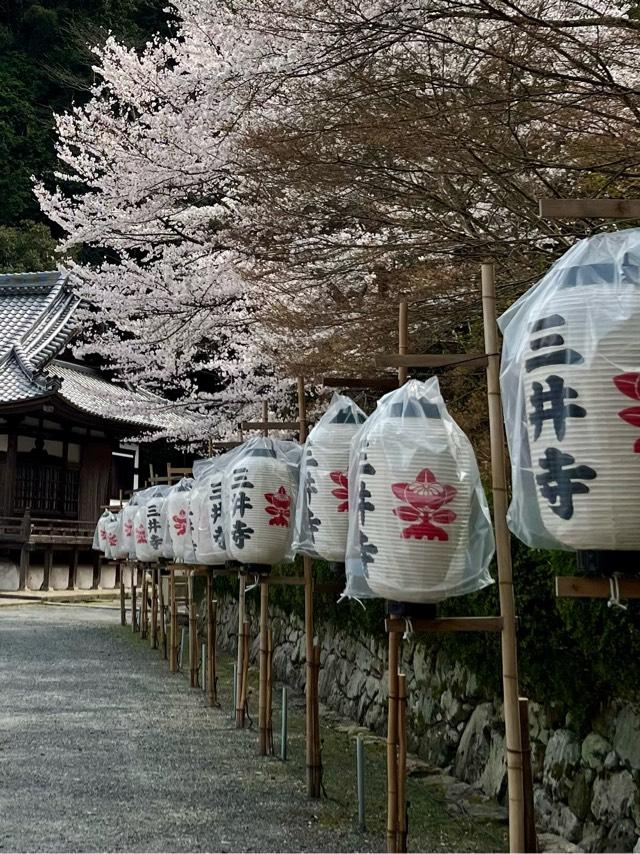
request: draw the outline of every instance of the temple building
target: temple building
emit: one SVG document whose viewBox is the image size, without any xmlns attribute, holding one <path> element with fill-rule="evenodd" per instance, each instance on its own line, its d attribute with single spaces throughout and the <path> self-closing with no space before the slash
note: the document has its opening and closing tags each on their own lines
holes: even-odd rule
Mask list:
<svg viewBox="0 0 640 854">
<path fill-rule="evenodd" d="M 66 285 L 64 273 L 0 274 L 0 587 L 27 588 L 39 582 L 46 589 L 55 582 L 51 573 L 66 574 L 65 586 L 76 585 L 78 565 L 93 567 L 93 585 L 99 584 L 99 568 L 90 547 L 96 520 L 108 502 L 145 483 L 145 473 L 139 449 L 151 460 L 149 440 L 154 434 L 174 430 L 184 435 L 200 421 L 198 415 L 175 415 L 163 398 L 113 383 L 97 370 L 64 358 L 64 352 L 78 330 L 77 312 L 81 302 Z M 147 439 L 141 446 L 136 438 Z M 164 454 L 171 452 L 165 442 Z"/>
</svg>

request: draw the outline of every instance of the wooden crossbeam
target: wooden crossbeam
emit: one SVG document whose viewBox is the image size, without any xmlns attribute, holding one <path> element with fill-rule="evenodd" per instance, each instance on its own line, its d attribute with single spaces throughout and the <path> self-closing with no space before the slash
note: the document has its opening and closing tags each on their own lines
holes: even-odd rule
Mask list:
<svg viewBox="0 0 640 854">
<path fill-rule="evenodd" d="M 487 367 L 488 357 L 484 354 L 409 354 L 386 353 L 376 356 L 375 361 L 377 367 L 393 367 L 432 368 L 461 366 L 473 368 L 478 367 Z"/>
<path fill-rule="evenodd" d="M 388 376 L 368 377 L 323 376 L 322 381 L 322 386 L 330 388 L 355 389 L 363 389 L 381 391 L 390 391 L 398 388 L 398 382 L 396 377 Z"/>
<path fill-rule="evenodd" d="M 539 214 L 541 218 L 550 219 L 569 219 L 592 218 L 619 219 L 640 219 L 640 200 L 630 199 L 613 199 L 609 198 L 591 199 L 570 199 L 544 198 L 539 200 Z"/>
<path fill-rule="evenodd" d="M 267 575 L 265 576 L 261 576 L 259 580 L 260 584 L 271 586 L 275 585 L 290 586 L 304 586 L 306 580 L 301 576 L 277 576 Z"/>
<path fill-rule="evenodd" d="M 611 595 L 611 585 L 608 577 L 557 576 L 555 580 L 555 592 L 557 597 L 564 598 L 596 598 L 609 599 Z M 624 578 L 617 578 L 620 599 L 640 599 L 640 579 Z"/>
<path fill-rule="evenodd" d="M 235 448 L 243 444 L 243 442 L 237 440 L 235 441 L 223 441 L 211 442 L 209 446 L 212 449 L 222 450 Z"/>
<path fill-rule="evenodd" d="M 289 422 L 287 421 L 278 422 L 280 421 L 244 421 L 241 426 L 243 430 L 299 430 L 300 426 L 300 422 L 294 421 Z"/>
<path fill-rule="evenodd" d="M 442 618 L 426 619 L 418 618 L 410 620 L 412 629 L 417 633 L 441 633 L 464 632 L 501 632 L 503 625 L 503 617 L 444 617 Z M 403 618 L 390 618 L 385 621 L 385 626 L 388 633 L 404 633 L 407 628 L 407 621 Z"/>
</svg>

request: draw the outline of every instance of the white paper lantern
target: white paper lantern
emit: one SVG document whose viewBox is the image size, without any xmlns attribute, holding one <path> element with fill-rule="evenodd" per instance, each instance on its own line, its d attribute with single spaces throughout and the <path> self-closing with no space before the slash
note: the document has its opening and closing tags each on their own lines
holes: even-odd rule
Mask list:
<svg viewBox="0 0 640 854">
<path fill-rule="evenodd" d="M 119 527 L 117 518 L 114 514 L 110 514 L 110 518 L 106 521 L 105 526 L 106 539 L 104 552 L 107 559 L 113 559 L 116 557 L 119 547 L 118 527 Z"/>
<path fill-rule="evenodd" d="M 111 514 L 109 511 L 105 510 L 99 518 L 97 523 L 92 544 L 92 548 L 97 551 L 105 552 L 107 547 L 107 537 L 106 526 L 107 522 L 111 520 Z"/>
<path fill-rule="evenodd" d="M 223 565 L 231 557 L 226 545 L 223 521 L 223 482 L 224 474 L 223 470 L 219 470 L 204 479 L 202 487 L 202 502 L 198 526 L 199 544 L 198 553 L 203 563 L 211 565 Z"/>
<path fill-rule="evenodd" d="M 135 497 L 123 508 L 122 525 L 122 537 L 123 551 L 126 551 L 128 557 L 135 558 L 135 517 L 139 508 Z"/>
<path fill-rule="evenodd" d="M 425 383 L 413 381 L 386 396 L 353 441 L 350 469 L 350 525 L 348 555 L 358 552 L 362 579 L 353 571 L 354 560 L 347 560 L 347 595 L 356 595 L 365 580 L 371 595 L 407 603 L 431 603 L 482 588 L 491 582 L 488 566 L 493 553 L 493 537 L 486 499 L 482 490 L 476 460 L 468 439 L 447 413 L 436 379 Z"/>
<path fill-rule="evenodd" d="M 163 538 L 162 531 L 162 511 L 165 500 L 166 488 L 155 487 L 152 495 L 147 502 L 140 507 L 136 513 L 134 533 L 136 542 L 136 559 L 143 562 L 156 562 L 162 555 Z"/>
<path fill-rule="evenodd" d="M 280 448 L 287 446 L 294 448 L 293 444 L 267 439 L 261 439 L 248 442 L 246 452 L 238 456 L 225 472 L 223 490 L 223 496 L 225 515 L 225 541 L 231 558 L 244 564 L 263 565 L 274 565 L 289 558 L 293 534 L 293 515 L 297 494 L 298 466 L 290 464 Z M 300 451 L 296 446 L 295 455 L 298 463 Z"/>
<path fill-rule="evenodd" d="M 349 399 L 336 395 L 330 407 L 311 432 L 305 445 L 301 477 L 301 490 L 306 491 L 299 502 L 301 518 L 299 523 L 300 533 L 297 538 L 296 549 L 319 557 L 331 562 L 344 563 L 349 523 L 348 481 L 349 453 L 351 440 L 365 419 L 364 413 Z"/>
<path fill-rule="evenodd" d="M 530 352 L 529 360 L 537 365 L 525 373 L 525 394 L 529 404 L 528 427 L 533 469 L 538 487 L 536 494 L 543 522 L 548 531 L 565 545 L 577 549 L 640 550 L 640 346 L 640 287 L 636 288 L 633 313 L 596 338 L 591 325 L 593 306 L 607 299 L 606 285 L 582 285 L 560 290 L 548 307 L 541 307 L 541 318 L 533 318 L 531 346 L 541 341 L 558 342 Z M 549 363 L 555 356 L 567 359 L 564 363 Z"/>
<path fill-rule="evenodd" d="M 513 498 L 509 511 L 509 526 L 524 542 L 535 547 L 586 550 L 640 550 L 640 378 L 640 230 L 634 229 L 613 234 L 601 234 L 576 244 L 551 269 L 547 275 L 500 318 L 504 341 L 501 377 L 507 433 L 512 463 Z"/>
<path fill-rule="evenodd" d="M 189 515 L 191 493 L 194 481 L 188 478 L 184 478 L 170 489 L 164 505 L 173 558 L 178 563 L 195 563 L 195 554 Z"/>
<path fill-rule="evenodd" d="M 119 512 L 116 515 L 116 526 L 115 530 L 116 538 L 116 542 L 112 547 L 112 557 L 116 560 L 122 560 L 128 557 L 129 547 L 127 542 L 125 542 L 124 531 L 124 508 L 121 508 Z"/>
</svg>

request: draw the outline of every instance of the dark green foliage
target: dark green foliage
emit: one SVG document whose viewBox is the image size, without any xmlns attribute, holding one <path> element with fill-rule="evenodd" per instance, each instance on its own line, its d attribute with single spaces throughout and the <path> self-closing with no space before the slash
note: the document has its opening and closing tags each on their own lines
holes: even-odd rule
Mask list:
<svg viewBox="0 0 640 854">
<path fill-rule="evenodd" d="M 102 42 L 109 31 L 133 45 L 142 45 L 154 32 L 166 29 L 165 0 L 41 0 L 35 3 L 24 0 L 4 0 L 0 6 L 0 224 L 19 228 L 22 221 L 44 221 L 32 191 L 32 175 L 50 182 L 56 167 L 54 148 L 54 113 L 67 110 L 86 99 L 92 80 L 92 57 L 86 45 Z M 18 269 L 21 256 L 19 251 L 15 258 L 3 258 L 4 267 Z"/>
<path fill-rule="evenodd" d="M 19 272 L 35 272 L 54 268 L 56 264 L 55 251 L 55 242 L 52 237 L 49 229 L 44 223 L 22 222 L 16 228 L 0 225 L 0 273 Z"/>
</svg>

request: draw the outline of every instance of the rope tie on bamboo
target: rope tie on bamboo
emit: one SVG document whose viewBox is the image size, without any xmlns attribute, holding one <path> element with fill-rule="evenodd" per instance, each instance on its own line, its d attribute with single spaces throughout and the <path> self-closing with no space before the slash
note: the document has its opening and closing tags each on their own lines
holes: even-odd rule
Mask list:
<svg viewBox="0 0 640 854">
<path fill-rule="evenodd" d="M 411 618 L 405 618 L 405 630 L 403 634 L 403 639 L 404 641 L 408 640 L 413 633 L 413 629 L 412 622 Z"/>
<path fill-rule="evenodd" d="M 620 601 L 619 576 L 618 573 L 614 573 L 609 579 L 610 593 L 610 597 L 607 603 L 609 608 L 616 607 L 626 611 L 629 608 Z"/>
<path fill-rule="evenodd" d="M 353 596 L 352 595 L 351 600 L 357 602 L 366 612 L 366 607 L 360 598 Z M 343 600 L 343 599 L 348 598 L 348 594 L 344 591 L 339 597 L 336 604 L 340 604 Z"/>
<path fill-rule="evenodd" d="M 255 575 L 254 578 L 254 582 L 251 586 L 245 587 L 244 595 L 246 599 L 246 594 L 252 590 L 258 587 L 260 583 L 259 576 L 260 575 Z"/>
</svg>

